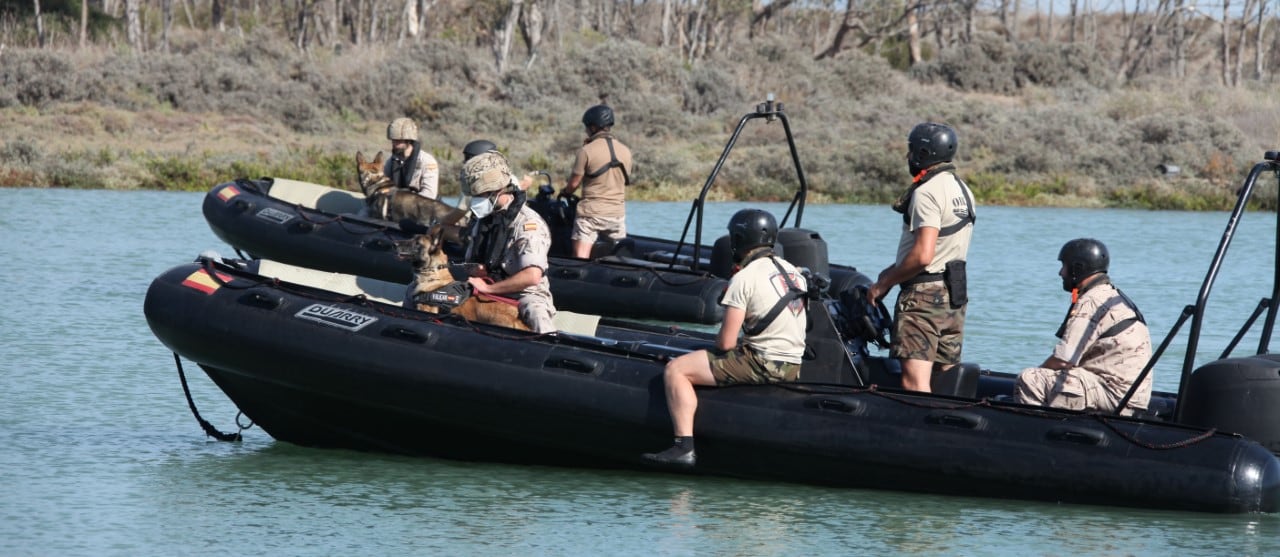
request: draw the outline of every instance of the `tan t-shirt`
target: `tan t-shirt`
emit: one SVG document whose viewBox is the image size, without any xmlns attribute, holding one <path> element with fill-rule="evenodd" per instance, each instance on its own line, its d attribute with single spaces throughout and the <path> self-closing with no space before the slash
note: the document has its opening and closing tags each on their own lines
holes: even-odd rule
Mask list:
<svg viewBox="0 0 1280 557">
<path fill-rule="evenodd" d="M 581 199 L 577 207 L 578 213 L 585 216 L 606 217 L 625 217 L 625 192 L 626 182 L 621 168 L 612 168 L 593 179 L 587 175 L 610 164 L 612 160 L 607 139 L 611 139 L 616 158 L 626 169 L 628 175 L 634 175 L 631 150 L 606 132 L 601 132 L 590 137 L 576 153 L 575 160 L 571 175 L 583 175 L 583 181 L 579 187 Z"/>
<path fill-rule="evenodd" d="M 1137 316 L 1132 308 L 1124 302 L 1116 288 L 1110 284 L 1102 284 L 1087 290 L 1072 308 L 1061 339 L 1054 349 L 1052 356 L 1097 375 L 1108 392 L 1118 401 L 1124 396 L 1152 355 L 1152 347 L 1148 328 L 1143 322 L 1134 322 L 1122 331 L 1104 339 L 1102 334 L 1122 321 Z M 1132 408 L 1147 408 L 1152 387 L 1152 375 L 1148 375 L 1129 403 Z"/>
<path fill-rule="evenodd" d="M 921 227 L 931 227 L 940 230 L 931 263 L 924 269 L 925 273 L 938 273 L 943 271 L 947 263 L 957 260 L 966 260 L 974 226 L 969 220 L 969 205 L 965 196 L 972 200 L 972 193 L 950 172 L 942 172 L 918 187 L 915 191 L 909 207 L 909 223 L 904 223 L 897 255 L 897 264 L 903 262 L 914 244 L 914 232 Z"/>
<path fill-rule="evenodd" d="M 750 263 L 731 278 L 721 304 L 727 307 L 743 309 L 746 314 L 744 329 L 754 326 L 758 319 L 764 318 L 789 290 L 785 279 L 768 257 L 762 257 Z M 803 296 L 792 301 L 760 334 L 753 336 L 744 336 L 743 342 L 763 355 L 766 359 L 800 364 L 804 351 L 807 319 L 806 310 L 806 300 Z M 780 258 L 775 258 L 793 282 L 800 290 L 808 289 L 805 280 L 793 265 Z"/>
</svg>

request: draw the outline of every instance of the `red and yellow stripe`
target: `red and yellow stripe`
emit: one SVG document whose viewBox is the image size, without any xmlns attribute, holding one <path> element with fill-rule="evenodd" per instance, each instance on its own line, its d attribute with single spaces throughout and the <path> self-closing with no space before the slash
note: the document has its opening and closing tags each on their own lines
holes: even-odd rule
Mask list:
<svg viewBox="0 0 1280 557">
<path fill-rule="evenodd" d="M 235 185 L 229 185 L 218 191 L 216 195 L 223 201 L 226 202 L 240 194 L 241 192 Z"/>
<path fill-rule="evenodd" d="M 208 274 L 206 270 L 202 268 L 194 272 L 183 281 L 182 285 L 202 292 L 208 295 L 212 294 L 221 287 L 220 283 Z M 216 273 L 217 278 L 223 282 L 229 282 L 233 277 L 220 273 Z"/>
</svg>

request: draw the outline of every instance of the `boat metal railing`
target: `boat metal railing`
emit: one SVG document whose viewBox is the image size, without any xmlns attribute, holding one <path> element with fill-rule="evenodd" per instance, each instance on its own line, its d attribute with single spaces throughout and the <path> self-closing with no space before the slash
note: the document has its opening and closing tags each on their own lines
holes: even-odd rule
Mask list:
<svg viewBox="0 0 1280 557">
<path fill-rule="evenodd" d="M 780 121 L 783 126 L 791 157 L 798 179 L 798 188 L 786 212 L 779 222 L 779 227 L 785 227 L 793 211 L 795 215 L 794 227 L 800 227 L 807 195 L 807 182 L 803 172 L 793 134 L 782 103 L 775 101 L 774 96 L 771 92 L 764 102 L 757 105 L 754 111 L 745 115 L 740 119 L 697 197 L 693 202 L 682 233 L 673 253 L 680 253 L 688 238 L 691 226 L 694 227 L 692 270 L 698 271 L 701 257 L 705 200 L 723 165 L 748 121 L 764 118 L 766 122 Z"/>
</svg>

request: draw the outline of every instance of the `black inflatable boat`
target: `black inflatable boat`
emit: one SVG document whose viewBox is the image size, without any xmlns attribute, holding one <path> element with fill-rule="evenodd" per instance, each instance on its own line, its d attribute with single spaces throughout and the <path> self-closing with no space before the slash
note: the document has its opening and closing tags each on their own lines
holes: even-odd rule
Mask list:
<svg viewBox="0 0 1280 557">
<path fill-rule="evenodd" d="M 338 447 L 453 458 L 583 466 L 644 467 L 640 454 L 669 443 L 670 425 L 663 393 L 662 368 L 668 358 L 713 343 L 712 334 L 581 316 L 552 336 L 518 332 L 405 309 L 396 303 L 400 285 L 260 261 L 202 259 L 164 272 L 150 285 L 145 302 L 146 318 L 155 335 L 178 355 L 197 362 L 246 415 L 276 439 L 307 446 Z M 700 389 L 697 421 L 699 460 L 693 473 L 935 493 L 1218 512 L 1275 512 L 1280 509 L 1280 447 L 1280 358 L 1267 354 L 1280 280 L 1273 284 L 1258 355 L 1220 359 L 1192 371 L 1205 301 L 1252 187 L 1262 172 L 1280 175 L 1274 151 L 1250 173 L 1199 296 L 1156 351 L 1157 360 L 1187 318 L 1193 321 L 1179 393 L 1154 392 L 1148 413 L 1132 418 L 1031 407 L 1008 402 L 1015 377 L 966 363 L 936 380 L 933 394 L 902 392 L 895 363 L 867 352 L 868 330 L 855 326 L 868 311 L 854 300 L 815 296 L 810 302 L 811 329 L 800 383 Z"/>
<path fill-rule="evenodd" d="M 789 259 L 832 279 L 835 292 L 871 281 L 855 268 L 827 262 L 825 241 L 815 232 L 800 227 L 808 190 L 788 121 L 780 103 L 767 102 L 743 116 L 693 205 L 679 241 L 635 235 L 616 246 L 599 244 L 591 261 L 572 257 L 569 236 L 573 219 L 556 200 L 548 184 L 528 201 L 552 227 L 553 243 L 548 274 L 556 307 L 576 312 L 603 313 L 616 317 L 710 324 L 719 323 L 724 311 L 718 302 L 727 284 L 731 263 L 726 236 L 710 247 L 703 244 L 703 207 L 708 193 L 746 122 L 758 119 L 783 124 L 797 178 L 797 190 L 786 215 L 781 218 L 778 251 Z M 208 192 L 203 203 L 203 214 L 216 235 L 247 257 L 269 259 L 300 266 L 403 283 L 409 282 L 412 274 L 409 262 L 397 256 L 395 244 L 412 236 L 396 223 L 357 215 L 365 201 L 360 194 L 305 182 L 267 178 L 251 180 L 243 179 L 217 185 Z M 710 223 L 712 230 L 723 230 L 723 223 Z"/>
</svg>

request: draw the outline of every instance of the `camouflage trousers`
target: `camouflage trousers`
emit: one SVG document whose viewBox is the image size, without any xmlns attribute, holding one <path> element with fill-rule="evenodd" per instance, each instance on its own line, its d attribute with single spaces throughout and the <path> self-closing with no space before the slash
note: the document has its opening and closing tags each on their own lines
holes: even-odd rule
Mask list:
<svg viewBox="0 0 1280 557">
<path fill-rule="evenodd" d="M 966 306 L 956 309 L 950 307 L 950 299 L 946 288 L 941 280 L 907 285 L 901 285 L 896 305 L 891 340 L 891 356 L 898 359 L 909 359 L 933 362 L 947 365 L 960 363 Z"/>
<path fill-rule="evenodd" d="M 736 384 L 755 384 L 794 381 L 799 380 L 800 364 L 766 359 L 754 350 L 744 345 L 740 345 L 735 349 L 725 353 L 707 352 L 712 374 L 718 386 L 724 386 Z"/>
<path fill-rule="evenodd" d="M 547 333 L 557 331 L 553 321 L 556 310 L 551 299 L 542 296 L 531 294 L 525 294 L 518 299 L 518 314 L 520 319 L 536 333 Z"/>
<path fill-rule="evenodd" d="M 1043 368 L 1027 368 L 1019 374 L 1014 390 L 1014 400 L 1019 403 L 1074 410 L 1094 410 L 1113 413 L 1121 398 L 1110 391 L 1099 376 L 1082 368 L 1073 368 L 1058 370 Z M 1128 415 L 1132 413 L 1133 403 L 1123 414 Z"/>
</svg>

